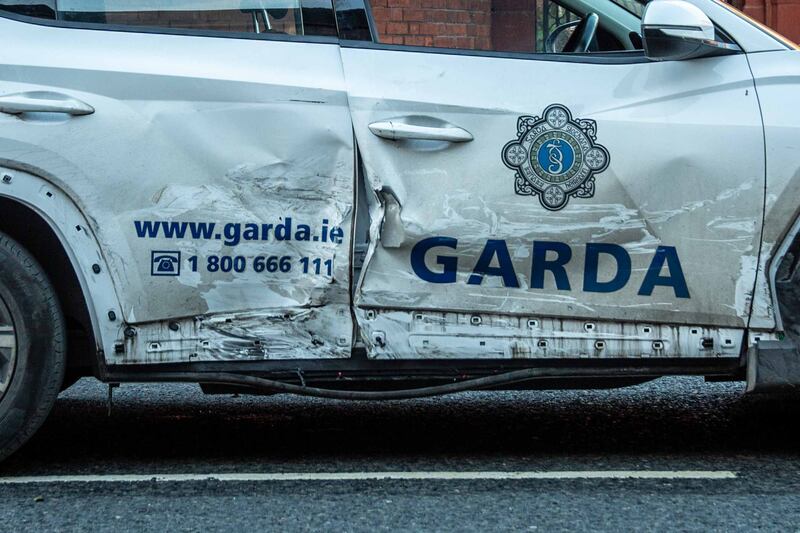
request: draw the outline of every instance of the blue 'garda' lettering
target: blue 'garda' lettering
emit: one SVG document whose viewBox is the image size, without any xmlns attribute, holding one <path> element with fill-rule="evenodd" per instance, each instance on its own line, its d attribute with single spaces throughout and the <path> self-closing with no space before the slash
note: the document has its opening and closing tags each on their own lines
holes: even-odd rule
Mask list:
<svg viewBox="0 0 800 533">
<path fill-rule="evenodd" d="M 632 266 L 630 256 L 624 248 L 616 244 L 604 243 L 588 243 L 586 247 L 586 255 L 584 269 L 584 282 L 583 291 L 588 292 L 608 293 L 619 291 L 626 285 L 630 278 Z M 599 258 L 601 254 L 605 254 L 613 258 L 616 262 L 616 275 L 607 281 L 598 281 L 598 272 Z"/>
<path fill-rule="evenodd" d="M 490 275 L 502 277 L 504 286 L 518 288 L 519 284 L 516 276 L 508 249 L 505 241 L 499 240 L 488 240 L 467 282 L 470 285 L 481 285 L 484 275 Z M 497 256 L 498 267 L 494 267 L 490 266 L 492 261 Z"/>
<path fill-rule="evenodd" d="M 545 279 L 545 271 L 551 272 L 554 278 L 557 290 L 572 290 L 570 285 L 565 266 L 571 259 L 572 255 L 572 249 L 566 244 L 558 242 L 534 241 L 533 246 L 533 255 L 531 275 L 531 288 L 540 289 L 544 289 Z M 550 260 L 548 258 L 548 252 L 552 252 Z"/>
<path fill-rule="evenodd" d="M 411 266 L 417 276 L 427 282 L 440 284 L 445 283 L 455 283 L 457 270 L 457 258 L 445 256 L 437 256 L 437 263 L 443 267 L 442 271 L 437 273 L 428 269 L 425 263 L 425 256 L 430 249 L 437 247 L 444 247 L 456 249 L 458 243 L 457 239 L 446 237 L 432 237 L 419 242 L 414 247 L 411 256 Z"/>
<path fill-rule="evenodd" d="M 659 246 L 657 250 L 640 288 L 638 294 L 648 296 L 652 295 L 655 286 L 673 287 L 676 296 L 680 298 L 690 298 L 688 289 L 676 249 L 673 247 Z M 665 276 L 660 275 L 665 263 L 666 263 L 669 275 Z"/>
<path fill-rule="evenodd" d="M 629 253 L 621 246 L 609 243 L 588 243 L 586 247 L 582 287 L 584 292 L 607 293 L 617 292 L 626 286 L 630 280 L 632 272 L 632 263 Z M 458 239 L 438 236 L 419 241 L 411 250 L 411 265 L 415 274 L 424 281 L 440 284 L 457 283 L 458 256 L 440 253 L 432 256 L 434 248 L 458 249 Z M 556 289 L 564 291 L 572 290 L 566 267 L 573 255 L 571 247 L 566 243 L 547 241 L 534 241 L 532 247 L 532 258 L 530 282 L 531 289 L 545 289 L 549 272 Z M 691 298 L 676 248 L 667 246 L 658 246 L 638 291 L 640 296 L 652 296 L 655 287 L 671 287 L 677 298 Z M 521 287 L 505 240 L 488 240 L 477 260 L 467 281 L 468 285 L 481 285 L 487 276 L 494 276 L 501 279 L 504 287 L 515 288 Z M 599 279 L 599 265 L 601 256 L 605 256 L 616 265 L 604 273 L 606 279 Z M 437 267 L 430 268 L 425 260 L 431 257 Z"/>
</svg>

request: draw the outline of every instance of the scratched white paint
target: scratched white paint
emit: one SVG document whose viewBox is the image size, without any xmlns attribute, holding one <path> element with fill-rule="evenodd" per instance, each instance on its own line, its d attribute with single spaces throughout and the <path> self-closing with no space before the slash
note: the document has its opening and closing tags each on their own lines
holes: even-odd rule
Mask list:
<svg viewBox="0 0 800 533">
<path fill-rule="evenodd" d="M 174 320 L 169 323 L 159 322 L 140 324 L 137 328 L 137 335 L 125 340 L 126 363 L 167 363 L 186 359 L 192 361 L 249 360 L 324 359 L 350 350 L 351 340 L 349 333 L 342 329 L 341 324 L 346 323 L 350 316 L 349 305 L 329 304 L 324 307 L 270 313 L 263 310 L 226 314 L 219 314 Z"/>
<path fill-rule="evenodd" d="M 383 231 L 404 237 L 387 247 L 375 240 L 356 298 L 362 337 L 374 357 L 425 357 L 414 347 L 406 323 L 371 323 L 364 318 L 370 310 L 397 316 L 441 312 L 521 319 L 532 316 L 556 319 L 658 324 L 736 331 L 737 346 L 748 319 L 756 273 L 751 263 L 742 268 L 742 256 L 755 256 L 759 247 L 764 189 L 764 153 L 759 107 L 745 56 L 688 62 L 650 63 L 620 66 L 352 49 L 341 50 L 356 134 L 370 185 L 376 191 L 391 189 L 401 207 L 399 214 L 382 217 Z M 567 105 L 574 117 L 597 121 L 597 142 L 610 150 L 610 168 L 595 176 L 596 190 L 591 199 L 572 198 L 562 211 L 546 211 L 536 198 L 514 194 L 514 172 L 504 165 L 500 154 L 505 143 L 515 138 L 517 120 L 520 115 L 541 115 L 547 104 Z M 434 116 L 475 134 L 472 142 L 431 147 L 377 138 L 367 127 L 371 122 L 410 115 Z M 611 293 L 585 292 L 583 288 L 585 243 L 615 243 L 625 248 L 632 260 L 631 279 L 622 290 Z M 533 241 L 556 241 L 570 245 L 573 259 L 566 265 L 571 290 L 559 290 L 548 272 L 543 288 L 531 288 L 531 250 Z M 658 246 L 676 247 L 692 298 L 678 298 L 671 288 L 657 287 L 651 296 L 639 296 L 639 288 Z M 439 257 L 458 259 L 456 283 L 435 284 L 421 280 L 410 268 L 413 245 L 431 235 L 458 239 L 458 249 L 439 247 L 427 253 L 425 264 L 431 271 L 442 272 Z M 507 287 L 499 277 L 485 277 L 479 286 L 466 283 L 488 239 L 505 240 L 520 288 Z M 444 357 L 450 342 L 452 356 L 479 354 L 459 340 L 460 329 L 445 327 L 450 336 L 437 356 Z M 601 257 L 599 278 L 608 280 L 615 274 L 615 262 Z M 491 334 L 527 343 L 519 333 L 497 330 Z M 377 349 L 373 334 L 386 332 L 386 348 Z M 507 356 L 512 342 L 503 341 L 497 351 Z M 390 69 L 392 82 L 374 73 Z M 632 347 L 615 353 L 637 353 Z M 685 354 L 702 355 L 694 347 Z"/>
<path fill-rule="evenodd" d="M 697 327 L 634 322 L 629 323 L 559 319 L 530 314 L 526 317 L 502 316 L 491 314 L 474 313 L 385 311 L 379 310 L 358 310 L 357 315 L 369 353 L 375 359 L 513 359 L 584 358 L 588 359 L 613 358 L 673 357 L 738 357 L 741 352 L 743 335 L 741 330 L 735 328 Z M 713 341 L 713 347 L 703 347 L 703 339 Z"/>
<path fill-rule="evenodd" d="M 48 28 L 0 18 L 0 32 L 16 46 L 0 50 L 0 81 L 3 93 L 50 90 L 69 94 L 95 107 L 95 114 L 59 122 L 38 123 L 35 116 L 0 115 L 0 151 L 4 164 L 48 177 L 71 198 L 86 217 L 98 241 L 122 311 L 104 351 L 111 363 L 250 358 L 348 358 L 352 343 L 350 304 L 350 242 L 353 196 L 353 138 L 337 45 Z M 341 228 L 341 242 L 263 240 L 236 244 L 220 235 L 224 223 L 280 224 L 288 218 L 309 226 L 318 239 L 324 226 Z M 138 237 L 133 221 L 197 222 L 218 224 L 209 238 Z M 181 252 L 181 276 L 151 276 L 151 252 Z M 243 257 L 247 264 L 244 272 L 207 271 L 209 256 Z M 253 262 L 256 257 L 291 257 L 291 272 L 255 272 Z M 333 260 L 332 272 L 315 275 L 312 260 Z M 122 319 L 136 328 L 137 337 L 123 339 Z M 302 272 L 301 258 L 308 258 L 312 273 Z M 123 354 L 113 348 L 115 340 L 128 346 Z M 225 326 L 208 328 L 219 317 L 225 317 Z M 165 327 L 170 319 L 180 326 L 177 332 Z M 197 257 L 198 271 L 193 273 L 189 258 Z M 105 321 L 106 309 L 96 314 Z"/>
<path fill-rule="evenodd" d="M 796 101 L 800 82 L 800 51 L 794 50 L 751 55 L 749 59 L 755 78 L 763 114 L 767 157 L 766 204 L 762 252 L 754 299 L 751 327 L 767 332 L 777 325 L 778 304 L 774 300 L 777 296 L 774 275 L 778 271 L 782 257 L 774 254 L 787 248 L 781 246 L 785 239 L 794 239 L 796 235 L 788 233 L 800 213 L 800 112 L 799 106 L 786 103 Z M 800 317 L 800 301 L 788 302 L 794 308 L 793 317 Z M 782 324 L 787 331 L 798 327 L 794 318 L 791 324 Z"/>
<path fill-rule="evenodd" d="M 750 310 L 753 297 L 754 281 L 758 266 L 758 255 L 743 255 L 740 259 L 740 271 L 737 281 L 736 294 L 734 302 L 734 309 L 739 316 L 746 319 Z"/>
</svg>

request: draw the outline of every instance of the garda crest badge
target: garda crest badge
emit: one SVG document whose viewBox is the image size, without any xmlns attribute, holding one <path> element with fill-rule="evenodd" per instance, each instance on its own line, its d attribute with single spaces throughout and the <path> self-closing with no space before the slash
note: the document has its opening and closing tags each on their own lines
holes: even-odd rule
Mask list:
<svg viewBox="0 0 800 533">
<path fill-rule="evenodd" d="M 517 123 L 517 138 L 506 144 L 502 151 L 502 158 L 505 165 L 515 171 L 515 192 L 520 195 L 538 196 L 542 206 L 549 210 L 556 211 L 565 207 L 570 197 L 583 198 L 593 198 L 595 187 L 594 176 L 606 170 L 610 161 L 610 156 L 606 148 L 596 143 L 596 121 L 573 118 L 571 112 L 564 105 L 554 104 L 544 110 L 542 117 L 520 116 Z"/>
</svg>

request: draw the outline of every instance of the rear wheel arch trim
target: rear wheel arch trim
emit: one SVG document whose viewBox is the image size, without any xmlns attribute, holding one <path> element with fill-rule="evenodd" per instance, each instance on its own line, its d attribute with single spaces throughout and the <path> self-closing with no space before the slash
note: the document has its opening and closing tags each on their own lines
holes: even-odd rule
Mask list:
<svg viewBox="0 0 800 533">
<path fill-rule="evenodd" d="M 28 170 L 19 170 L 0 165 L 0 177 L 11 176 L 10 183 L 0 182 L 0 197 L 17 203 L 31 210 L 49 226 L 58 240 L 68 259 L 77 278 L 88 313 L 97 349 L 102 350 L 104 354 L 113 353 L 113 346 L 124 317 L 112 278 L 100 245 L 86 217 L 68 193 L 52 182 Z M 96 353 L 98 366 L 106 365 L 105 358 Z M 95 264 L 100 265 L 99 273 L 92 270 Z M 112 322 L 108 314 L 113 311 L 115 318 Z"/>
<path fill-rule="evenodd" d="M 779 296 L 777 288 L 778 276 L 778 271 L 780 267 L 794 243 L 800 239 L 800 214 L 796 214 L 792 223 L 779 241 L 778 245 L 773 254 L 769 257 L 765 271 L 769 288 L 770 296 L 772 300 L 771 304 L 776 331 L 785 331 L 785 326 L 779 304 Z"/>
</svg>

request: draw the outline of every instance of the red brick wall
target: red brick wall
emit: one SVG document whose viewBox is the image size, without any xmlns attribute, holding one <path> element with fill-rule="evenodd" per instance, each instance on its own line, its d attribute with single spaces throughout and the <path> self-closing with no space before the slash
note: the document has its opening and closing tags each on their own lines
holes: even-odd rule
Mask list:
<svg viewBox="0 0 800 533">
<path fill-rule="evenodd" d="M 132 25 L 175 28 L 239 32 L 249 33 L 254 31 L 252 15 L 233 10 L 221 11 L 152 11 L 130 12 L 107 12 L 104 16 L 104 22 L 109 24 Z M 272 30 L 292 34 L 296 33 L 293 12 L 289 12 L 280 20 L 271 19 Z M 259 24 L 261 31 L 265 31 L 263 18 L 259 17 Z"/>
<path fill-rule="evenodd" d="M 380 40 L 385 43 L 456 48 L 507 51 L 535 51 L 535 13 L 541 10 L 541 5 L 537 6 L 537 0 L 370 0 Z M 755 19 L 766 24 L 793 41 L 800 42 L 800 0 L 727 0 Z"/>
<path fill-rule="evenodd" d="M 800 44 L 800 0 L 740 0 L 732 2 L 735 6 L 743 10 L 746 14 L 759 21 L 771 27 L 788 38 Z"/>
<path fill-rule="evenodd" d="M 493 49 L 497 51 L 507 51 L 532 52 L 536 50 L 535 38 L 536 16 L 542 9 L 542 0 L 493 0 L 492 33 L 492 39 Z"/>
<path fill-rule="evenodd" d="M 381 42 L 393 44 L 491 50 L 492 46 L 491 35 L 492 25 L 491 0 L 371 0 L 372 9 Z"/>
</svg>

